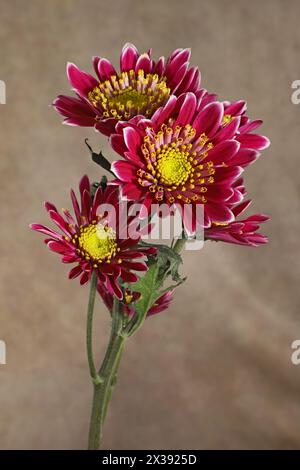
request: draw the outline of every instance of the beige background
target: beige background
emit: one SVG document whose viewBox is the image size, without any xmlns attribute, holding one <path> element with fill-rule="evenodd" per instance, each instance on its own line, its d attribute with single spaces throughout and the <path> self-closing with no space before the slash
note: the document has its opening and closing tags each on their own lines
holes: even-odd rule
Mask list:
<svg viewBox="0 0 300 470">
<path fill-rule="evenodd" d="M 0 0 L 0 78 L 7 84 L 7 105 L 0 105 L 1 195 L 0 337 L 7 343 L 7 366 L 0 366 L 0 449 L 26 449 L 85 448 L 91 397 L 85 353 L 85 313 L 88 291 L 66 277 L 67 270 L 55 255 L 47 251 L 39 235 L 26 228 L 31 221 L 48 222 L 42 204 L 46 198 L 61 207 L 68 205 L 68 188 L 75 185 L 84 171 L 96 179 L 100 171 L 89 160 L 83 141 L 88 136 L 93 146 L 113 156 L 103 137 L 90 130 L 62 126 L 60 118 L 48 105 L 59 92 L 68 93 L 69 89 L 65 74 L 65 61 L 73 61 L 86 70 L 91 70 L 90 56 L 97 54 L 109 57 L 117 64 L 120 48 L 124 42 L 133 41 L 142 51 L 152 47 L 155 55 L 167 54 L 177 47 L 192 47 L 192 64 L 198 64 L 202 72 L 204 86 L 219 93 L 221 99 L 248 99 L 250 116 L 264 119 L 263 132 L 271 138 L 272 146 L 246 174 L 249 193 L 255 200 L 254 210 L 269 213 L 273 220 L 265 227 L 272 243 L 266 247 L 250 249 L 222 244 L 209 244 L 199 253 L 185 253 L 184 272 L 190 279 L 178 292 L 175 302 L 167 313 L 149 320 L 128 345 L 105 431 L 104 447 L 112 449 L 219 449 L 294 449 L 300 447 L 300 368 L 291 364 L 291 342 L 300 337 L 299 282 L 299 147 L 300 107 L 291 103 L 291 82 L 300 78 L 300 2 L 291 0 L 150 1 L 42 0 Z M 97 355 L 101 359 L 109 328 L 107 314 L 98 302 Z"/>
</svg>

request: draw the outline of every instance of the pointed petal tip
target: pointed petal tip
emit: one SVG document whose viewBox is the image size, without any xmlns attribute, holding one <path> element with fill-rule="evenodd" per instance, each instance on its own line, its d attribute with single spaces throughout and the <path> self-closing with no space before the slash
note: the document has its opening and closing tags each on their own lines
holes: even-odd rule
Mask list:
<svg viewBox="0 0 300 470">
<path fill-rule="evenodd" d="M 131 48 L 136 50 L 137 52 L 137 48 L 136 47 L 133 43 L 127 42 L 123 45 L 122 50 L 123 51 L 127 49 L 127 48 Z"/>
<path fill-rule="evenodd" d="M 78 69 L 78 68 L 75 64 L 71 62 L 67 62 L 66 65 L 66 71 L 69 78 L 70 71 L 73 69 Z"/>
<path fill-rule="evenodd" d="M 265 144 L 264 149 L 266 149 L 270 147 L 271 143 L 270 139 L 265 136 L 264 135 L 265 140 Z"/>
</svg>

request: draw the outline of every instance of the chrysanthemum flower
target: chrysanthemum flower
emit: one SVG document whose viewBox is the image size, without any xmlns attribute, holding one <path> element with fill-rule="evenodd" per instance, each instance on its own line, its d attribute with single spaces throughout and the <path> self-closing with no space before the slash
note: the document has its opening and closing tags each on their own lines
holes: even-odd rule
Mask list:
<svg viewBox="0 0 300 470">
<path fill-rule="evenodd" d="M 241 144 L 241 148 L 256 150 L 260 151 L 267 148 L 270 144 L 269 139 L 262 135 L 251 133 L 262 125 L 263 121 L 258 119 L 256 120 L 252 120 L 246 115 L 247 107 L 247 102 L 243 100 L 239 100 L 235 102 L 223 101 L 222 103 L 224 110 L 223 119 L 224 133 L 227 139 L 230 136 L 235 134 L 236 140 Z M 208 104 L 219 101 L 216 94 L 210 94 L 204 89 L 199 89 L 195 94 L 199 103 L 199 111 Z M 249 162 L 250 163 L 255 160 L 255 155 L 253 154 Z M 222 137 L 222 133 L 221 135 L 218 137 Z"/>
<path fill-rule="evenodd" d="M 111 146 L 125 159 L 113 162 L 112 169 L 117 177 L 116 183 L 122 187 L 122 196 L 131 200 L 143 201 L 146 210 L 153 203 L 165 203 L 170 206 L 174 204 L 181 207 L 188 203 L 194 211 L 199 204 L 204 205 L 204 227 L 210 227 L 212 222 L 229 223 L 236 219 L 230 207 L 242 200 L 242 194 L 234 188 L 234 183 L 247 165 L 259 157 L 256 142 L 260 142 L 259 148 L 266 147 L 270 141 L 262 136 L 255 136 L 250 143 L 252 134 L 240 133 L 241 116 L 234 114 L 230 108 L 231 115 L 225 113 L 223 104 L 215 101 L 203 104 L 201 98 L 196 99 L 194 93 L 187 93 L 178 97 L 172 96 L 164 107 L 157 110 L 150 120 L 138 116 L 127 123 L 121 122 L 116 125 L 116 133 L 111 136 Z M 186 232 L 191 235 L 195 232 L 197 220 L 196 216 L 184 219 Z M 208 95 L 202 94 L 205 101 Z M 249 146 L 244 145 L 248 138 Z"/>
<path fill-rule="evenodd" d="M 159 297 L 147 312 L 147 317 L 162 312 L 168 308 L 173 299 L 174 290 L 170 290 Z M 128 316 L 132 316 L 136 313 L 135 310 L 134 303 L 140 298 L 140 294 L 137 292 L 133 292 L 129 289 L 126 289 L 124 293 L 123 304 L 123 310 Z M 98 283 L 97 289 L 104 303 L 110 312 L 112 311 L 114 299 L 112 294 L 107 290 L 103 284 Z"/>
<path fill-rule="evenodd" d="M 166 61 L 162 56 L 156 62 L 151 59 L 151 50 L 141 55 L 133 44 L 125 44 L 120 57 L 120 72 L 117 72 L 108 60 L 97 56 L 92 59 L 97 78 L 81 70 L 75 65 L 70 62 L 67 66 L 67 73 L 69 81 L 78 96 L 78 98 L 61 95 L 55 100 L 54 105 L 58 112 L 65 117 L 64 123 L 71 125 L 94 127 L 105 135 L 110 135 L 114 130 L 116 123 L 120 120 L 128 120 L 137 115 L 143 115 L 150 118 L 157 109 L 165 104 L 171 94 L 179 95 L 188 91 L 195 92 L 199 89 L 200 75 L 197 67 L 189 67 L 190 49 L 176 49 Z"/>
<path fill-rule="evenodd" d="M 96 272 L 99 280 L 111 295 L 116 295 L 120 300 L 124 297 L 118 282 L 119 277 L 125 282 L 135 282 L 138 278 L 134 271 L 147 271 L 147 266 L 144 259 L 145 255 L 155 252 L 153 248 L 146 248 L 137 246 L 141 236 L 138 219 L 132 216 L 128 216 L 123 210 L 119 200 L 119 192 L 115 186 L 108 186 L 104 189 L 100 186 L 96 189 L 95 196 L 91 197 L 91 187 L 88 177 L 84 176 L 79 183 L 80 205 L 73 190 L 71 190 L 71 199 L 75 216 L 74 218 L 67 209 L 62 209 L 62 216 L 53 204 L 46 201 L 45 205 L 50 217 L 61 232 L 59 232 L 40 224 L 31 224 L 32 229 L 42 233 L 48 237 L 45 241 L 49 249 L 62 255 L 62 263 L 77 263 L 69 272 L 70 279 L 80 276 L 80 283 L 84 284 L 90 279 L 92 272 Z M 135 238 L 123 238 L 125 231 L 119 225 L 127 223 L 128 233 L 134 233 Z"/>
<path fill-rule="evenodd" d="M 269 220 L 269 217 L 263 214 L 255 214 L 244 219 L 237 219 L 240 214 L 248 208 L 252 201 L 248 200 L 234 206 L 232 209 L 235 219 L 233 222 L 221 224 L 213 223 L 211 227 L 205 230 L 204 235 L 205 239 L 208 240 L 222 241 L 224 242 L 255 247 L 264 244 L 268 243 L 268 238 L 264 235 L 256 232 L 260 229 L 260 224 Z"/>
</svg>

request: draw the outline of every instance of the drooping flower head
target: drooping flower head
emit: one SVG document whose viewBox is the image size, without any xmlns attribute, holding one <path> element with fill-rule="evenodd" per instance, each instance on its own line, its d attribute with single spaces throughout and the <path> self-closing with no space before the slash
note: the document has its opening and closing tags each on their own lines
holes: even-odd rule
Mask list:
<svg viewBox="0 0 300 470">
<path fill-rule="evenodd" d="M 179 95 L 187 91 L 196 92 L 200 84 L 200 75 L 197 67 L 189 67 L 190 49 L 176 49 L 166 61 L 162 56 L 155 62 L 151 56 L 151 50 L 141 55 L 133 44 L 125 44 L 120 57 L 120 71 L 119 73 L 107 59 L 98 57 L 93 57 L 93 64 L 97 78 L 79 69 L 76 65 L 69 63 L 67 67 L 67 73 L 69 81 L 78 96 L 78 98 L 61 95 L 55 100 L 54 105 L 58 112 L 65 117 L 64 123 L 71 125 L 94 127 L 105 135 L 110 135 L 114 130 L 116 123 L 120 120 L 128 120 L 137 115 L 143 115 L 148 118 L 152 116 L 157 109 L 165 104 L 171 94 Z"/>
<path fill-rule="evenodd" d="M 116 133 L 112 135 L 110 141 L 113 149 L 125 159 L 116 161 L 112 165 L 112 169 L 117 177 L 117 182 L 122 188 L 123 198 L 142 201 L 147 209 L 153 203 L 183 206 L 188 204 L 194 211 L 199 204 L 204 205 L 204 227 L 210 227 L 213 222 L 230 224 L 235 218 L 230 206 L 241 201 L 243 195 L 234 188 L 234 183 L 240 175 L 245 167 L 258 158 L 258 151 L 270 145 L 268 139 L 263 136 L 249 134 L 250 125 L 241 132 L 241 106 L 240 102 L 232 104 L 226 112 L 223 103 L 207 99 L 207 94 L 204 90 L 196 96 L 192 93 L 183 94 L 179 97 L 171 96 L 165 106 L 156 111 L 150 120 L 139 116 L 127 123 L 121 122 L 116 125 Z M 196 217 L 184 220 L 186 230 L 188 234 L 195 233 Z"/>
<path fill-rule="evenodd" d="M 169 306 L 173 299 L 174 290 L 170 290 L 161 295 L 149 309 L 147 313 L 147 317 L 151 316 L 166 310 Z M 123 302 L 123 311 L 130 317 L 134 316 L 136 312 L 135 307 L 135 303 L 140 297 L 140 293 L 134 292 L 127 288 L 124 293 Z M 97 289 L 104 303 L 110 312 L 113 308 L 113 303 L 114 299 L 112 294 L 107 290 L 103 284 L 98 283 Z"/>
<path fill-rule="evenodd" d="M 116 295 L 120 300 L 124 297 L 118 282 L 119 277 L 125 282 L 135 282 L 138 278 L 134 271 L 147 271 L 147 266 L 144 259 L 145 255 L 155 253 L 155 248 L 146 248 L 137 246 L 141 236 L 139 225 L 139 220 L 135 217 L 127 214 L 120 203 L 118 187 L 109 185 L 103 189 L 100 184 L 92 198 L 90 181 L 86 175 L 81 180 L 79 185 L 80 195 L 80 205 L 73 190 L 71 190 L 71 197 L 75 218 L 67 209 L 62 209 L 62 216 L 53 204 L 46 201 L 45 205 L 50 217 L 60 231 L 57 231 L 40 224 L 31 224 L 31 228 L 47 236 L 45 242 L 49 249 L 62 255 L 62 263 L 77 263 L 69 272 L 70 279 L 80 276 L 80 283 L 85 284 L 90 278 L 93 271 L 97 273 L 99 281 L 111 295 Z M 124 237 L 127 232 L 129 236 Z"/>
</svg>

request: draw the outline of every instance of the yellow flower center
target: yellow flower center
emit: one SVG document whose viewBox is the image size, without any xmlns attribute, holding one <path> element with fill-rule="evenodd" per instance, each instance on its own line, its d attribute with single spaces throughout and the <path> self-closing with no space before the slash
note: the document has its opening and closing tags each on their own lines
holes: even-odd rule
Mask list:
<svg viewBox="0 0 300 470">
<path fill-rule="evenodd" d="M 192 168 L 191 164 L 189 162 L 189 153 L 181 151 L 181 150 L 168 147 L 168 148 L 163 150 L 159 155 L 157 162 L 157 176 L 160 182 L 170 186 L 175 185 L 177 186 L 186 182 L 190 175 Z"/>
<path fill-rule="evenodd" d="M 166 80 L 156 74 L 145 74 L 142 69 L 137 72 L 131 70 L 128 72 L 122 72 L 119 76 L 113 75 L 110 79 L 100 83 L 98 86 L 88 93 L 88 98 L 92 105 L 101 111 L 103 118 L 115 118 L 119 120 L 129 119 L 137 114 L 142 114 L 146 116 L 151 116 L 155 111 L 159 107 L 166 103 L 170 95 L 170 90 L 166 84 Z"/>
<path fill-rule="evenodd" d="M 171 204 L 178 200 L 182 203 L 190 203 L 195 202 L 205 204 L 209 200 L 204 195 L 208 190 L 208 186 L 213 184 L 215 180 L 213 175 L 216 171 L 213 161 L 207 161 L 208 153 L 214 146 L 205 133 L 196 136 L 196 131 L 189 123 L 184 126 L 175 125 L 174 119 L 169 119 L 168 125 L 164 123 L 156 133 L 152 127 L 146 127 L 146 133 L 141 146 L 141 150 L 146 163 L 145 167 L 137 169 L 137 183 L 153 194 L 153 198 L 159 202 L 164 200 Z"/>
<path fill-rule="evenodd" d="M 116 255 L 117 251 L 116 234 L 114 230 L 105 225 L 99 223 L 97 224 L 91 224 L 85 227 L 80 227 L 80 234 L 78 237 L 78 242 L 81 252 L 85 255 L 86 259 L 91 259 L 98 261 L 109 260 Z"/>
</svg>

